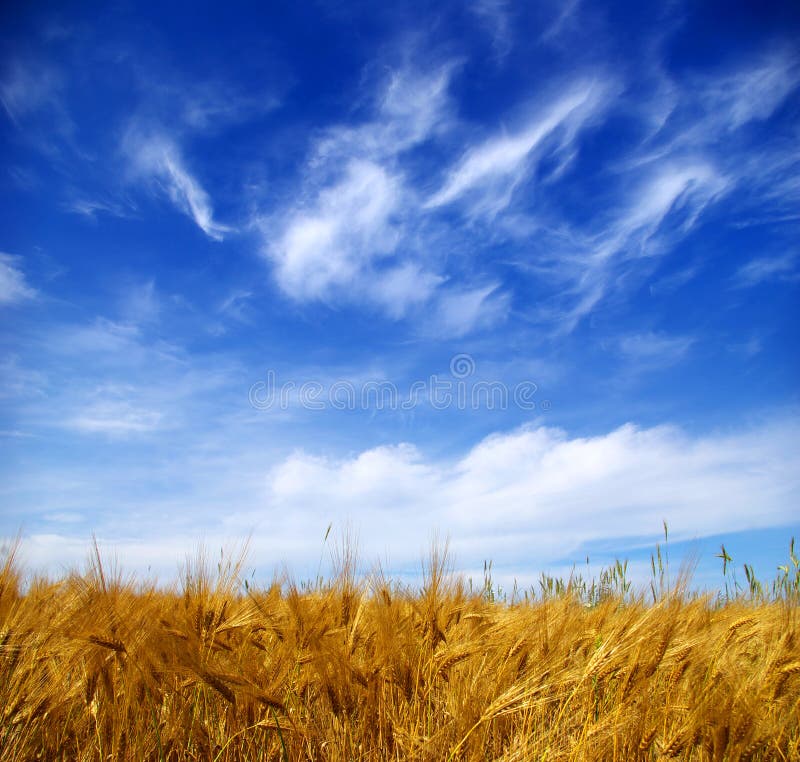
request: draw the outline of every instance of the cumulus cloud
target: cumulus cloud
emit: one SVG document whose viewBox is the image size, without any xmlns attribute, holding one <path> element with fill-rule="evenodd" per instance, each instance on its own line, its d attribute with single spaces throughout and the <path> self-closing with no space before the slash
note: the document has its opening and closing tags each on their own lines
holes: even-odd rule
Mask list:
<svg viewBox="0 0 800 762">
<path fill-rule="evenodd" d="M 324 516 L 350 517 L 371 553 L 388 549 L 392 556 L 407 561 L 418 553 L 421 535 L 436 529 L 449 533 L 464 564 L 485 558 L 517 564 L 555 561 L 591 542 L 614 539 L 620 549 L 635 538 L 656 535 L 665 518 L 675 539 L 790 524 L 800 492 L 800 423 L 793 417 L 744 431 L 696 436 L 670 426 L 640 428 L 630 424 L 594 437 L 572 437 L 557 428 L 530 426 L 488 437 L 454 462 L 430 459 L 412 445 L 375 448 L 343 460 L 325 459 L 299 451 L 274 468 L 269 477 L 269 503 L 276 514 L 319 522 Z"/>
<path fill-rule="evenodd" d="M 95 515 L 93 527 L 128 568 L 144 570 L 150 562 L 169 573 L 177 560 L 204 541 L 218 547 L 228 538 L 251 534 L 252 558 L 263 575 L 285 563 L 294 573 L 314 573 L 328 523 L 351 526 L 367 564 L 383 558 L 387 568 L 414 572 L 431 534 L 449 536 L 459 569 L 479 568 L 484 559 L 491 559 L 508 574 L 525 580 L 550 564 L 580 560 L 591 543 L 610 543 L 621 556 L 650 538 L 657 540 L 665 519 L 676 542 L 747 530 L 792 525 L 800 492 L 800 420 L 794 410 L 780 418 L 728 432 L 693 434 L 674 426 L 639 427 L 631 424 L 590 436 L 572 436 L 563 430 L 533 424 L 489 436 L 455 458 L 430 454 L 407 442 L 371 448 L 346 457 L 330 457 L 302 449 L 281 458 L 265 473 L 262 454 L 249 449 L 195 460 L 196 453 L 180 464 L 197 475 L 195 492 L 164 495 L 142 507 L 136 505 L 138 479 L 154 479 L 145 472 L 103 473 L 98 487 L 87 469 L 52 476 L 38 499 L 42 512 L 84 510 L 88 502 L 104 502 L 125 483 L 133 494 L 114 495 L 115 513 Z M 51 565 L 72 561 L 87 542 L 51 525 L 27 538 L 24 547 L 31 562 Z M 128 429 L 103 427 L 112 415 L 96 415 L 94 432 L 116 437 L 139 436 L 145 420 L 121 416 Z M 143 516 L 158 516 L 159 536 L 140 530 Z M 236 506 L 220 515 L 219 506 Z M 170 481 L 174 463 L 163 478 Z"/>
<path fill-rule="evenodd" d="M 36 295 L 36 291 L 28 285 L 24 274 L 19 267 L 19 258 L 5 253 L 0 252 L 0 305 L 8 305 L 31 299 Z"/>
</svg>

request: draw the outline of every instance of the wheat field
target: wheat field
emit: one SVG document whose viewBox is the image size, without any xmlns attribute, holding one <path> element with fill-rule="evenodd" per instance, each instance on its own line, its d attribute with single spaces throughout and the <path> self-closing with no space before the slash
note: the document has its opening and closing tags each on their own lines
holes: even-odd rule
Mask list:
<svg viewBox="0 0 800 762">
<path fill-rule="evenodd" d="M 360 577 L 346 547 L 332 578 L 298 586 L 283 578 L 259 589 L 241 580 L 241 558 L 188 564 L 182 579 L 170 589 L 134 581 L 103 565 L 98 552 L 86 570 L 56 581 L 24 577 L 8 552 L 0 582 L 0 758 L 4 760 L 339 760 L 800 760 L 800 647 L 797 558 L 795 554 L 770 592 L 748 574 L 748 586 L 717 597 L 690 595 L 684 579 L 666 585 L 660 549 L 653 562 L 653 585 L 639 593 L 632 591 L 623 564 L 615 564 L 594 584 L 575 576 L 565 582 L 543 576 L 537 591 L 498 599 L 490 579 L 477 591 L 450 573 L 444 552 L 433 549 L 420 587 L 402 587 L 376 574 Z"/>
</svg>

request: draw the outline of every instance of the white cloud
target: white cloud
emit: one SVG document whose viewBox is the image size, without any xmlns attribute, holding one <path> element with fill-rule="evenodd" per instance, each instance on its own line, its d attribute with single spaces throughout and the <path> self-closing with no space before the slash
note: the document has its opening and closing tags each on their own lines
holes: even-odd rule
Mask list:
<svg viewBox="0 0 800 762">
<path fill-rule="evenodd" d="M 483 25 L 491 37 L 496 56 L 502 60 L 510 51 L 513 44 L 513 36 L 510 4 L 508 0 L 472 0 L 467 7 Z"/>
<path fill-rule="evenodd" d="M 554 326 L 555 333 L 568 333 L 611 296 L 621 300 L 654 271 L 659 260 L 676 251 L 677 244 L 695 227 L 710 207 L 723 202 L 740 205 L 733 213 L 742 214 L 741 204 L 761 222 L 790 212 L 796 193 L 796 152 L 779 140 L 749 145 L 747 132 L 736 129 L 769 118 L 800 84 L 797 56 L 782 50 L 703 79 L 694 77 L 681 84 L 662 75 L 657 97 L 646 104 L 643 115 L 625 96 L 614 106 L 641 117 L 647 130 L 642 142 L 624 151 L 617 162 L 604 169 L 609 181 L 601 208 L 610 209 L 580 223 L 552 212 L 549 221 L 544 215 L 528 223 L 503 226 L 516 241 L 530 243 L 530 254 L 517 265 L 545 283 L 551 293 L 538 307 L 535 317 Z M 792 278 L 789 257 L 760 259 L 742 269 L 733 280 L 739 287 L 763 278 Z M 697 270 L 697 265 L 682 268 L 680 276 L 653 284 L 653 292 L 674 289 L 690 279 Z"/>
<path fill-rule="evenodd" d="M 669 253 L 677 241 L 693 228 L 706 208 L 718 200 L 729 189 L 729 183 L 709 163 L 701 161 L 685 161 L 673 163 L 656 162 L 641 173 L 638 185 L 624 204 L 606 219 L 595 222 L 596 232 L 575 229 L 545 230 L 541 236 L 540 251 L 534 261 L 522 265 L 557 287 L 538 311 L 542 319 L 555 325 L 557 333 L 569 333 L 611 293 L 623 294 L 630 280 L 641 274 L 646 275 L 655 260 Z"/>
<path fill-rule="evenodd" d="M 107 214 L 112 216 L 121 217 L 130 216 L 131 210 L 131 206 L 106 200 L 86 198 L 87 197 L 76 197 L 64 203 L 64 208 L 68 211 L 93 220 L 97 219 L 99 213 Z"/>
<path fill-rule="evenodd" d="M 46 375 L 40 370 L 34 369 L 21 364 L 19 357 L 11 355 L 0 359 L 0 400 L 11 398 L 17 398 L 17 400 L 24 398 L 39 397 L 44 394 L 47 381 Z"/>
<path fill-rule="evenodd" d="M 731 434 L 690 435 L 670 426 L 643 429 L 629 424 L 603 435 L 574 439 L 558 429 L 530 426 L 488 437 L 455 462 L 429 461 L 412 445 L 376 448 L 344 460 L 323 459 L 297 452 L 274 469 L 269 478 L 270 505 L 277 514 L 294 517 L 293 522 L 320 512 L 333 519 L 350 518 L 370 553 L 386 548 L 392 558 L 407 561 L 416 555 L 422 540 L 435 528 L 450 534 L 463 564 L 486 558 L 516 563 L 546 563 L 572 553 L 584 543 L 622 538 L 617 547 L 624 548 L 626 538 L 655 536 L 665 518 L 675 539 L 791 524 L 800 490 L 800 422 L 794 418 Z"/>
<path fill-rule="evenodd" d="M 115 360 L 130 360 L 141 348 L 139 327 L 129 323 L 112 321 L 105 318 L 97 318 L 92 323 L 65 327 L 52 336 L 48 336 L 47 346 L 48 350 L 71 356 L 75 354 L 97 356 L 106 356 Z M 93 357 L 93 362 L 97 361 L 98 357 Z"/>
<path fill-rule="evenodd" d="M 122 436 L 152 432 L 163 425 L 164 417 L 161 412 L 145 407 L 139 399 L 143 391 L 129 384 L 104 384 L 94 389 L 82 404 L 76 400 L 74 405 L 75 413 L 63 421 L 64 427 L 83 433 Z"/>
<path fill-rule="evenodd" d="M 770 51 L 763 58 L 733 72 L 699 84 L 699 93 L 709 112 L 716 119 L 724 118 L 728 129 L 735 129 L 753 121 L 762 121 L 770 117 L 781 105 L 790 93 L 800 85 L 800 67 L 797 56 L 784 50 Z"/>
<path fill-rule="evenodd" d="M 385 308 L 388 315 L 395 319 L 402 318 L 410 308 L 428 302 L 436 290 L 445 279 L 441 276 L 425 271 L 416 263 L 409 262 L 381 272 L 380 277 L 376 279 L 371 291 L 371 297 Z"/>
<path fill-rule="evenodd" d="M 93 433 L 116 435 L 125 435 L 151 432 L 159 428 L 163 417 L 159 412 L 145 409 L 139 409 L 123 401 L 107 401 L 94 404 L 65 422 L 66 427 L 84 433 Z"/>
<path fill-rule="evenodd" d="M 148 466 L 126 463 L 122 469 L 97 471 L 78 465 L 63 473 L 41 473 L 34 494 L 39 515 L 73 511 L 91 517 L 92 527 L 133 571 L 151 564 L 169 573 L 181 557 L 203 540 L 219 548 L 225 537 L 243 537 L 252 531 L 252 558 L 262 575 L 284 563 L 296 573 L 314 572 L 323 548 L 323 535 L 328 524 L 353 527 L 368 565 L 380 556 L 388 561 L 386 568 L 415 569 L 432 533 L 450 537 L 460 569 L 470 569 L 489 559 L 521 579 L 559 560 L 574 558 L 588 543 L 611 542 L 621 556 L 647 538 L 657 539 L 665 519 L 674 541 L 793 524 L 800 491 L 800 418 L 788 410 L 782 418 L 730 432 L 691 434 L 671 426 L 642 428 L 629 424 L 596 436 L 576 437 L 554 428 L 531 425 L 487 437 L 455 459 L 429 455 L 411 444 L 383 445 L 345 457 L 324 457 L 300 450 L 276 460 L 266 474 L 263 465 L 277 455 L 237 430 L 226 448 L 187 448 L 179 458 Z M 86 541 L 56 534 L 49 539 L 37 535 L 25 539 L 26 557 L 39 566 L 69 562 Z M 113 418 L 110 409 L 90 432 L 112 438 L 138 438 L 148 424 L 132 415 L 116 428 L 104 424 Z M 173 490 L 176 470 L 192 475 L 192 491 Z M 18 489 L 12 479 L 6 487 L 11 498 Z M 41 531 L 63 532 L 63 528 L 44 526 Z M 219 505 L 236 506 L 220 514 Z"/>
<path fill-rule="evenodd" d="M 792 253 L 779 256 L 761 257 L 753 259 L 739 268 L 733 277 L 734 286 L 741 288 L 751 287 L 767 281 L 796 281 L 800 278 L 800 274 L 797 270 L 797 255 Z"/>
<path fill-rule="evenodd" d="M 43 64 L 18 60 L 13 60 L 6 67 L 0 80 L 0 102 L 10 118 L 15 122 L 41 109 L 52 105 L 61 87 L 61 78 L 55 70 Z"/>
<path fill-rule="evenodd" d="M 45 515 L 43 518 L 48 521 L 58 524 L 71 524 L 80 523 L 84 521 L 86 517 L 77 512 L 71 512 L 66 511 L 62 512 L 55 512 Z"/>
<path fill-rule="evenodd" d="M 659 278 L 652 283 L 649 288 L 651 295 L 656 296 L 664 294 L 669 294 L 679 289 L 695 278 L 700 270 L 699 266 L 694 265 L 679 270 Z"/>
<path fill-rule="evenodd" d="M 600 109 L 610 90 L 609 84 L 581 83 L 547 106 L 514 134 L 496 137 L 468 151 L 436 195 L 425 201 L 402 168 L 406 150 L 449 131 L 451 120 L 447 89 L 454 65 L 450 64 L 423 75 L 408 67 L 393 73 L 375 101 L 373 118 L 362 123 L 330 129 L 315 143 L 297 202 L 277 215 L 257 221 L 265 240 L 264 254 L 273 264 L 277 283 L 284 292 L 298 301 L 353 302 L 377 306 L 394 320 L 413 315 L 426 334 L 455 337 L 505 317 L 510 296 L 494 285 L 478 285 L 444 269 L 454 244 L 453 231 L 430 217 L 432 209 L 464 198 L 471 214 L 498 214 L 510 201 L 514 188 L 533 171 L 544 153 L 564 161 L 576 153 L 575 136 Z"/>
<path fill-rule="evenodd" d="M 312 146 L 310 161 L 295 201 L 277 215 L 256 222 L 264 235 L 264 254 L 272 264 L 278 286 L 296 301 L 355 302 L 376 307 L 394 319 L 400 319 L 432 302 L 445 277 L 436 271 L 435 259 L 417 234 L 421 220 L 417 196 L 401 168 L 402 154 L 446 129 L 448 122 L 448 87 L 453 67 L 451 63 L 423 75 L 408 67 L 393 71 L 372 102 L 372 117 L 360 123 L 329 128 Z"/>
<path fill-rule="evenodd" d="M 353 160 L 347 167 L 344 177 L 336 184 L 323 190 L 311 209 L 298 212 L 291 218 L 281 236 L 268 251 L 275 264 L 277 279 L 283 290 L 295 299 L 318 299 L 330 296 L 333 289 L 351 286 L 367 275 L 373 262 L 392 253 L 398 242 L 398 234 L 391 217 L 399 210 L 401 189 L 399 180 L 391 176 L 379 165 L 365 161 Z"/>
<path fill-rule="evenodd" d="M 157 291 L 153 279 L 140 283 L 132 284 L 126 287 L 120 301 L 120 311 L 126 324 L 136 326 L 156 322 L 161 312 L 161 299 Z"/>
<path fill-rule="evenodd" d="M 613 241 L 629 241 L 632 236 L 639 236 L 640 243 L 646 242 L 664 221 L 670 212 L 683 211 L 682 226 L 684 230 L 690 229 L 707 205 L 713 202 L 727 188 L 727 182 L 707 161 L 677 163 L 658 166 L 637 194 L 637 199 L 618 220 Z"/>
<path fill-rule="evenodd" d="M 443 185 L 425 204 L 430 209 L 448 204 L 470 195 L 475 212 L 495 214 L 509 205 L 515 186 L 532 171 L 535 161 L 532 156 L 545 140 L 559 128 L 565 128 L 559 145 L 562 149 L 573 141 L 576 133 L 600 106 L 605 89 L 595 82 L 579 86 L 544 109 L 519 132 L 494 137 L 468 150 L 454 168 L 450 170 Z"/>
<path fill-rule="evenodd" d="M 214 220 L 211 202 L 207 193 L 186 168 L 178 147 L 165 135 L 158 133 L 143 133 L 134 129 L 129 132 L 125 140 L 125 148 L 130 160 L 135 175 L 156 181 L 180 210 L 189 217 L 212 239 L 221 241 L 225 233 L 232 232 L 230 227 L 220 224 Z"/>
<path fill-rule="evenodd" d="M 442 292 L 426 326 L 427 333 L 441 337 L 461 337 L 479 327 L 485 327 L 506 318 L 509 307 L 509 297 L 507 293 L 500 291 L 498 283 L 476 288 L 451 288 Z"/>
<path fill-rule="evenodd" d="M 204 81 L 189 84 L 183 83 L 164 87 L 164 99 L 167 104 L 174 104 L 179 107 L 179 115 L 188 127 L 194 130 L 207 132 L 251 120 L 280 107 L 280 98 L 268 92 L 246 95 L 237 92 L 234 83 L 218 81 Z"/>
<path fill-rule="evenodd" d="M 553 21 L 541 35 L 541 41 L 551 41 L 559 37 L 563 31 L 572 25 L 578 16 L 578 9 L 581 0 L 563 0 L 563 2 L 554 4 L 558 10 L 556 17 Z"/>
<path fill-rule="evenodd" d="M 433 135 L 447 130 L 450 122 L 448 89 L 455 65 L 451 63 L 423 73 L 408 66 L 394 70 L 380 88 L 374 100 L 372 118 L 360 123 L 338 126 L 328 129 L 317 143 L 312 154 L 312 176 L 308 179 L 315 179 L 329 165 L 337 166 L 344 160 L 357 158 L 378 163 L 394 161 L 400 154 L 427 140 Z"/>
<path fill-rule="evenodd" d="M 695 342 L 695 338 L 688 336 L 671 336 L 649 332 L 624 336 L 618 342 L 619 352 L 639 368 L 663 367 L 675 364 L 685 357 Z"/>
<path fill-rule="evenodd" d="M 249 308 L 250 302 L 254 295 L 252 291 L 243 289 L 236 289 L 225 298 L 217 308 L 217 312 L 222 316 L 240 322 L 245 323 L 250 322 Z M 220 327 L 218 330 L 225 331 L 224 327 Z"/>
<path fill-rule="evenodd" d="M 0 305 L 13 304 L 36 297 L 36 291 L 28 285 L 24 274 L 18 266 L 19 258 L 5 253 L 0 252 Z"/>
</svg>

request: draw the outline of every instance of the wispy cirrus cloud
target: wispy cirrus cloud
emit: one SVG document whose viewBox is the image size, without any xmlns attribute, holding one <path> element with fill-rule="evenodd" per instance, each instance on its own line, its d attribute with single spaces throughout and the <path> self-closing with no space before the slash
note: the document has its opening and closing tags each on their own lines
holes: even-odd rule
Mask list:
<svg viewBox="0 0 800 762">
<path fill-rule="evenodd" d="M 177 120 L 191 130 L 206 133 L 218 131 L 230 126 L 253 120 L 280 107 L 281 99 L 275 94 L 266 91 L 259 93 L 241 93 L 232 83 L 217 81 L 206 81 L 201 83 L 185 83 L 165 89 L 165 100 L 177 105 Z"/>
<path fill-rule="evenodd" d="M 0 102 L 9 117 L 17 124 L 23 119 L 41 110 L 54 107 L 57 103 L 63 84 L 62 78 L 57 69 L 42 62 L 13 58 L 8 61 L 0 75 Z"/>
<path fill-rule="evenodd" d="M 511 3 L 507 0 L 472 0 L 468 6 L 469 10 L 488 33 L 491 39 L 496 58 L 501 61 L 507 56 L 513 46 L 514 40 L 514 34 L 512 22 L 512 10 Z"/>
<path fill-rule="evenodd" d="M 509 204 L 510 194 L 498 198 L 504 213 L 496 221 L 518 247 L 527 246 L 525 256 L 510 249 L 509 258 L 551 292 L 536 309 L 535 318 L 553 327 L 556 333 L 568 333 L 612 295 L 619 299 L 654 270 L 656 262 L 669 256 L 702 222 L 708 210 L 724 203 L 738 206 L 737 216 L 750 209 L 749 224 L 757 224 L 756 213 L 763 219 L 794 219 L 786 213 L 798 196 L 797 172 L 799 155 L 782 140 L 756 140 L 746 129 L 771 117 L 800 85 L 797 57 L 783 50 L 742 62 L 712 74 L 679 81 L 662 76 L 654 98 L 632 109 L 629 94 L 618 91 L 602 113 L 639 119 L 645 132 L 641 142 L 621 147 L 617 161 L 600 169 L 607 182 L 604 192 L 605 211 L 595 212 L 578 223 L 567 215 L 559 216 L 558 206 L 551 204 L 544 215 L 521 203 Z M 752 277 L 764 275 L 774 267 L 776 276 L 787 274 L 785 261 L 764 262 L 753 266 Z M 698 270 L 693 265 L 659 284 L 667 289 L 688 281 Z M 439 193 L 454 192 L 470 185 L 455 174 Z M 458 169 L 470 169 L 469 152 Z M 514 166 L 511 153 L 501 153 L 510 167 Z M 552 186 L 557 193 L 563 185 L 558 177 Z M 478 193 L 486 192 L 482 181 Z M 474 172 L 483 181 L 483 172 Z"/>
<path fill-rule="evenodd" d="M 506 317 L 510 308 L 510 295 L 502 290 L 498 282 L 484 286 L 465 288 L 451 288 L 440 296 L 435 308 L 435 317 L 430 326 L 431 334 L 445 336 L 462 337 L 483 325 L 491 325 L 502 322 Z"/>
<path fill-rule="evenodd" d="M 155 280 L 151 278 L 143 281 L 125 283 L 119 301 L 119 312 L 124 323 L 137 328 L 157 322 L 162 310 L 162 299 L 155 284 Z"/>
<path fill-rule="evenodd" d="M 748 288 L 766 282 L 774 281 L 797 282 L 800 278 L 800 272 L 798 268 L 798 255 L 793 252 L 781 255 L 755 258 L 740 267 L 733 276 L 733 285 L 738 288 Z"/>
<path fill-rule="evenodd" d="M 714 78 L 698 79 L 696 93 L 706 109 L 708 117 L 723 122 L 728 130 L 734 130 L 754 121 L 762 121 L 770 117 L 783 103 L 789 95 L 800 83 L 800 60 L 795 52 L 783 49 L 769 51 L 757 59 Z"/>
<path fill-rule="evenodd" d="M 379 83 L 371 99 L 370 114 L 366 119 L 342 125 L 328 127 L 314 145 L 311 154 L 309 179 L 340 162 L 343 157 L 359 158 L 376 162 L 393 162 L 403 153 L 447 129 L 452 121 L 452 107 L 448 89 L 457 66 L 454 61 L 424 69 L 418 69 L 408 64 L 393 68 L 386 78 Z"/>
<path fill-rule="evenodd" d="M 289 220 L 282 234 L 267 252 L 275 264 L 278 283 L 285 292 L 297 299 L 322 299 L 330 297 L 336 290 L 353 286 L 368 277 L 373 264 L 393 253 L 397 246 L 400 232 L 394 220 L 401 207 L 402 180 L 389 174 L 381 165 L 369 161 L 352 159 L 346 168 L 342 178 L 322 190 L 312 206 L 296 212 Z"/>
<path fill-rule="evenodd" d="M 576 229 L 568 225 L 542 231 L 535 259 L 517 263 L 521 267 L 559 286 L 539 308 L 538 317 L 555 327 L 556 332 L 569 333 L 607 297 L 649 272 L 657 260 L 670 252 L 677 242 L 694 227 L 704 210 L 719 199 L 729 188 L 728 179 L 718 173 L 713 166 L 702 160 L 671 163 L 654 162 L 640 171 L 636 189 L 605 219 L 596 222 L 594 232 L 585 225 Z"/>
<path fill-rule="evenodd" d="M 466 198 L 471 214 L 486 214 L 492 216 L 508 206 L 516 186 L 536 169 L 536 152 L 548 138 L 558 131 L 550 151 L 563 151 L 572 144 L 581 127 L 602 107 L 608 88 L 595 82 L 578 85 L 571 92 L 538 111 L 534 119 L 517 132 L 493 137 L 476 146 L 469 148 L 456 165 L 448 171 L 447 178 L 440 189 L 427 200 L 426 208 L 435 208 Z"/>
<path fill-rule="evenodd" d="M 639 371 L 658 369 L 676 364 L 686 357 L 696 342 L 696 338 L 692 336 L 683 336 L 669 335 L 652 332 L 630 334 L 620 337 L 616 344 L 620 355 L 631 363 L 633 369 Z"/>
<path fill-rule="evenodd" d="M 627 199 L 618 194 L 618 212 L 593 224 L 599 229 L 592 233 L 590 222 L 577 226 L 564 220 L 560 228 L 544 226 L 550 254 L 545 250 L 533 265 L 542 275 L 567 288 L 540 313 L 563 331 L 570 331 L 611 293 L 639 280 L 635 273 L 646 274 L 653 266 L 653 257 L 665 257 L 694 229 L 709 207 L 735 197 L 735 202 L 760 206 L 759 214 L 771 213 L 762 207 L 765 200 L 780 210 L 793 190 L 792 175 L 798 159 L 781 144 L 771 145 L 768 141 L 754 149 L 740 128 L 768 119 L 800 84 L 797 59 L 784 51 L 741 63 L 737 67 L 683 83 L 669 81 L 660 88 L 669 103 L 665 106 L 655 99 L 643 117 L 646 122 L 660 125 L 640 146 L 635 146 L 610 176 L 622 187 L 634 187 L 637 191 Z M 754 278 L 774 267 L 782 272 L 788 266 L 783 261 L 754 265 L 751 273 Z M 662 285 L 687 282 L 697 270 L 688 267 Z"/>
<path fill-rule="evenodd" d="M 208 237 L 221 242 L 226 234 L 234 229 L 215 221 L 211 200 L 207 192 L 187 168 L 180 150 L 175 142 L 163 132 L 143 130 L 135 126 L 128 131 L 124 141 L 124 150 L 130 162 L 133 176 L 152 182 L 163 191 L 180 211 L 192 219 L 195 223 Z"/>
<path fill-rule="evenodd" d="M 44 55 L 15 55 L 13 51 L 9 51 L 8 57 L 0 56 L 0 106 L 16 129 L 14 136 L 15 142 L 33 148 L 54 163 L 61 163 L 68 157 L 78 155 L 85 159 L 76 141 L 76 124 L 68 107 L 68 83 L 63 68 L 50 60 Z M 28 168 L 20 167 L 17 177 L 24 182 L 30 182 L 33 176 Z"/>
<path fill-rule="evenodd" d="M 272 263 L 277 283 L 286 294 L 297 301 L 348 302 L 356 301 L 376 307 L 394 320 L 424 308 L 426 327 L 437 321 L 437 332 L 460 335 L 479 322 L 476 314 L 489 296 L 462 284 L 448 284 L 448 275 L 437 267 L 442 255 L 434 255 L 422 227 L 425 215 L 418 193 L 403 164 L 404 153 L 446 131 L 450 120 L 448 86 L 455 64 L 449 63 L 422 74 L 407 66 L 391 72 L 373 99 L 370 119 L 327 129 L 311 148 L 309 162 L 297 195 L 299 200 L 279 213 L 256 221 L 266 237 L 265 256 Z M 471 309 L 454 307 L 471 293 Z"/>
<path fill-rule="evenodd" d="M 676 291 L 696 277 L 700 271 L 700 267 L 696 265 L 692 265 L 666 275 L 659 277 L 652 282 L 649 287 L 650 294 L 654 296 L 663 295 L 667 295 Z"/>
<path fill-rule="evenodd" d="M 87 218 L 95 221 L 101 213 L 117 217 L 125 217 L 130 215 L 135 207 L 130 202 L 126 203 L 103 198 L 91 198 L 84 195 L 78 195 L 64 202 L 63 208 L 70 212 Z"/>
<path fill-rule="evenodd" d="M 21 258 L 0 252 L 0 305 L 7 305 L 19 303 L 34 298 L 37 294 L 36 290 L 29 285 L 23 272 L 19 265 Z"/>
<path fill-rule="evenodd" d="M 163 422 L 164 415 L 159 411 L 138 406 L 119 394 L 119 390 L 110 393 L 106 392 L 85 407 L 77 411 L 74 416 L 65 420 L 63 424 L 66 428 L 82 433 L 91 434 L 105 434 L 111 436 L 126 436 L 149 433 L 158 430 Z"/>
<path fill-rule="evenodd" d="M 13 354 L 0 359 L 0 378 L 3 382 L 0 386 L 0 398 L 20 400 L 24 398 L 32 398 L 41 397 L 44 392 L 46 381 L 46 376 L 41 370 L 28 367 L 21 363 L 20 359 L 17 355 Z"/>
</svg>

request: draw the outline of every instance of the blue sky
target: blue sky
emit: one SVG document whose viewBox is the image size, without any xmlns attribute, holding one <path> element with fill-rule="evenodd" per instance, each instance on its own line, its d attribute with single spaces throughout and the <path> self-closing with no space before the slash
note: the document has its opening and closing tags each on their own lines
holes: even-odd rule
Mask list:
<svg viewBox="0 0 800 762">
<path fill-rule="evenodd" d="M 364 559 L 401 574 L 415 568 L 433 533 L 449 536 L 457 567 L 471 573 L 491 558 L 500 578 L 523 580 L 591 558 L 621 556 L 641 565 L 667 520 L 677 552 L 693 546 L 701 553 L 699 579 L 711 574 L 714 550 L 725 540 L 769 577 L 799 525 L 800 444 L 798 288 L 800 284 L 800 9 L 794 4 L 519 3 L 479 0 L 375 9 L 374 4 L 329 2 L 140 9 L 139 4 L 4 4 L 0 29 L 0 253 L 0 535 L 23 534 L 23 556 L 30 567 L 58 571 L 83 559 L 92 533 L 129 568 L 171 575 L 186 551 L 251 536 L 251 563 L 264 576 L 284 564 L 301 575 L 316 568 L 328 524 L 357 534 Z"/>
</svg>

